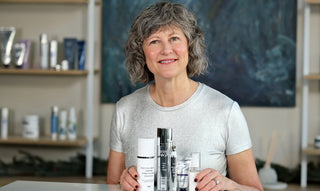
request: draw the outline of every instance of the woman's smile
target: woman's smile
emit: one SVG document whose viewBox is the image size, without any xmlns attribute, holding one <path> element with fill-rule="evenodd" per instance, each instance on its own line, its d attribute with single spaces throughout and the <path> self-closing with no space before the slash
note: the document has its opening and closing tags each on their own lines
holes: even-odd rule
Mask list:
<svg viewBox="0 0 320 191">
<path fill-rule="evenodd" d="M 160 64 L 164 65 L 168 65 L 173 63 L 177 61 L 177 59 L 162 59 L 164 60 L 160 60 L 159 63 Z"/>
</svg>

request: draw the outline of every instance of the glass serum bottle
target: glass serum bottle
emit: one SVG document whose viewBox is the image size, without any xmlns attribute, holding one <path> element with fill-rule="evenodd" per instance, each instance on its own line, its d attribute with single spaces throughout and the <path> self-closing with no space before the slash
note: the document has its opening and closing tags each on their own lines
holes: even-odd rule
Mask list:
<svg viewBox="0 0 320 191">
<path fill-rule="evenodd" d="M 192 152 L 192 158 L 189 173 L 189 191 L 194 191 L 197 185 L 197 182 L 194 181 L 195 178 L 200 171 L 201 165 L 201 153 L 199 152 Z"/>
<path fill-rule="evenodd" d="M 153 138 L 139 138 L 138 140 L 138 144 L 137 165 L 137 170 L 139 174 L 139 178 L 138 181 L 140 185 L 140 191 L 154 191 L 154 186 L 155 166 L 155 142 Z"/>
</svg>

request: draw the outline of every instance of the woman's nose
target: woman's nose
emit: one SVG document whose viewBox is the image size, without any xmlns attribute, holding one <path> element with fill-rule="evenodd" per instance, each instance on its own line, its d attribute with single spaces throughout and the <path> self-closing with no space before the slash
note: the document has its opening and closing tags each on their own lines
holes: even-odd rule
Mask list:
<svg viewBox="0 0 320 191">
<path fill-rule="evenodd" d="M 171 54 L 173 50 L 172 49 L 172 45 L 169 43 L 163 43 L 162 50 L 162 52 L 161 53 L 165 55 L 170 54 Z"/>
</svg>

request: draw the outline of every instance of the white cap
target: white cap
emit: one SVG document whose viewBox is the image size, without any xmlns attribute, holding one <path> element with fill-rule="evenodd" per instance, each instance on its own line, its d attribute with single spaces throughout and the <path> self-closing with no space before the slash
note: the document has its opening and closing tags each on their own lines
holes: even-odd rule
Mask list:
<svg viewBox="0 0 320 191">
<path fill-rule="evenodd" d="M 76 122 L 76 115 L 75 108 L 73 107 L 71 107 L 69 111 L 69 121 Z"/>
<path fill-rule="evenodd" d="M 2 118 L 8 118 L 8 108 L 7 107 L 3 107 L 2 109 L 1 107 L 1 114 Z"/>
<path fill-rule="evenodd" d="M 48 43 L 47 33 L 46 35 L 46 33 L 42 33 L 40 36 L 40 39 L 41 43 Z"/>
<path fill-rule="evenodd" d="M 193 152 L 192 155 L 191 167 L 198 168 L 200 168 L 200 152 Z"/>
<path fill-rule="evenodd" d="M 155 155 L 155 150 L 154 152 L 155 145 L 154 145 L 155 143 L 153 138 L 139 138 L 138 141 L 138 152 L 137 156 L 140 157 L 154 157 Z"/>
</svg>

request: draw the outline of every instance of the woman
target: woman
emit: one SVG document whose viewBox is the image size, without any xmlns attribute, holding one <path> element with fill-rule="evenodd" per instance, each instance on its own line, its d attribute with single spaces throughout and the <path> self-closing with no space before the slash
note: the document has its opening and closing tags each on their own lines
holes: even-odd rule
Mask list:
<svg viewBox="0 0 320 191">
<path fill-rule="evenodd" d="M 110 138 L 110 151 L 107 178 L 107 184 L 120 184 L 122 189 L 133 191 L 139 190 L 138 175 L 135 165 L 137 141 L 138 137 L 156 137 L 156 128 L 172 128 L 174 133 L 174 142 L 177 148 L 178 158 L 182 158 L 194 151 L 202 152 L 203 170 L 194 178 L 197 183 L 196 190 L 263 190 L 255 166 L 250 137 L 245 119 L 237 103 L 221 93 L 201 83 L 194 81 L 189 77 L 201 75 L 207 67 L 207 60 L 205 53 L 204 37 L 201 31 L 197 26 L 196 17 L 182 5 L 165 2 L 161 2 L 153 5 L 141 12 L 132 25 L 127 43 L 125 48 L 127 69 L 133 82 L 141 82 L 148 85 L 123 98 L 117 102 L 111 125 Z M 228 169 L 229 178 L 225 177 Z"/>
</svg>

